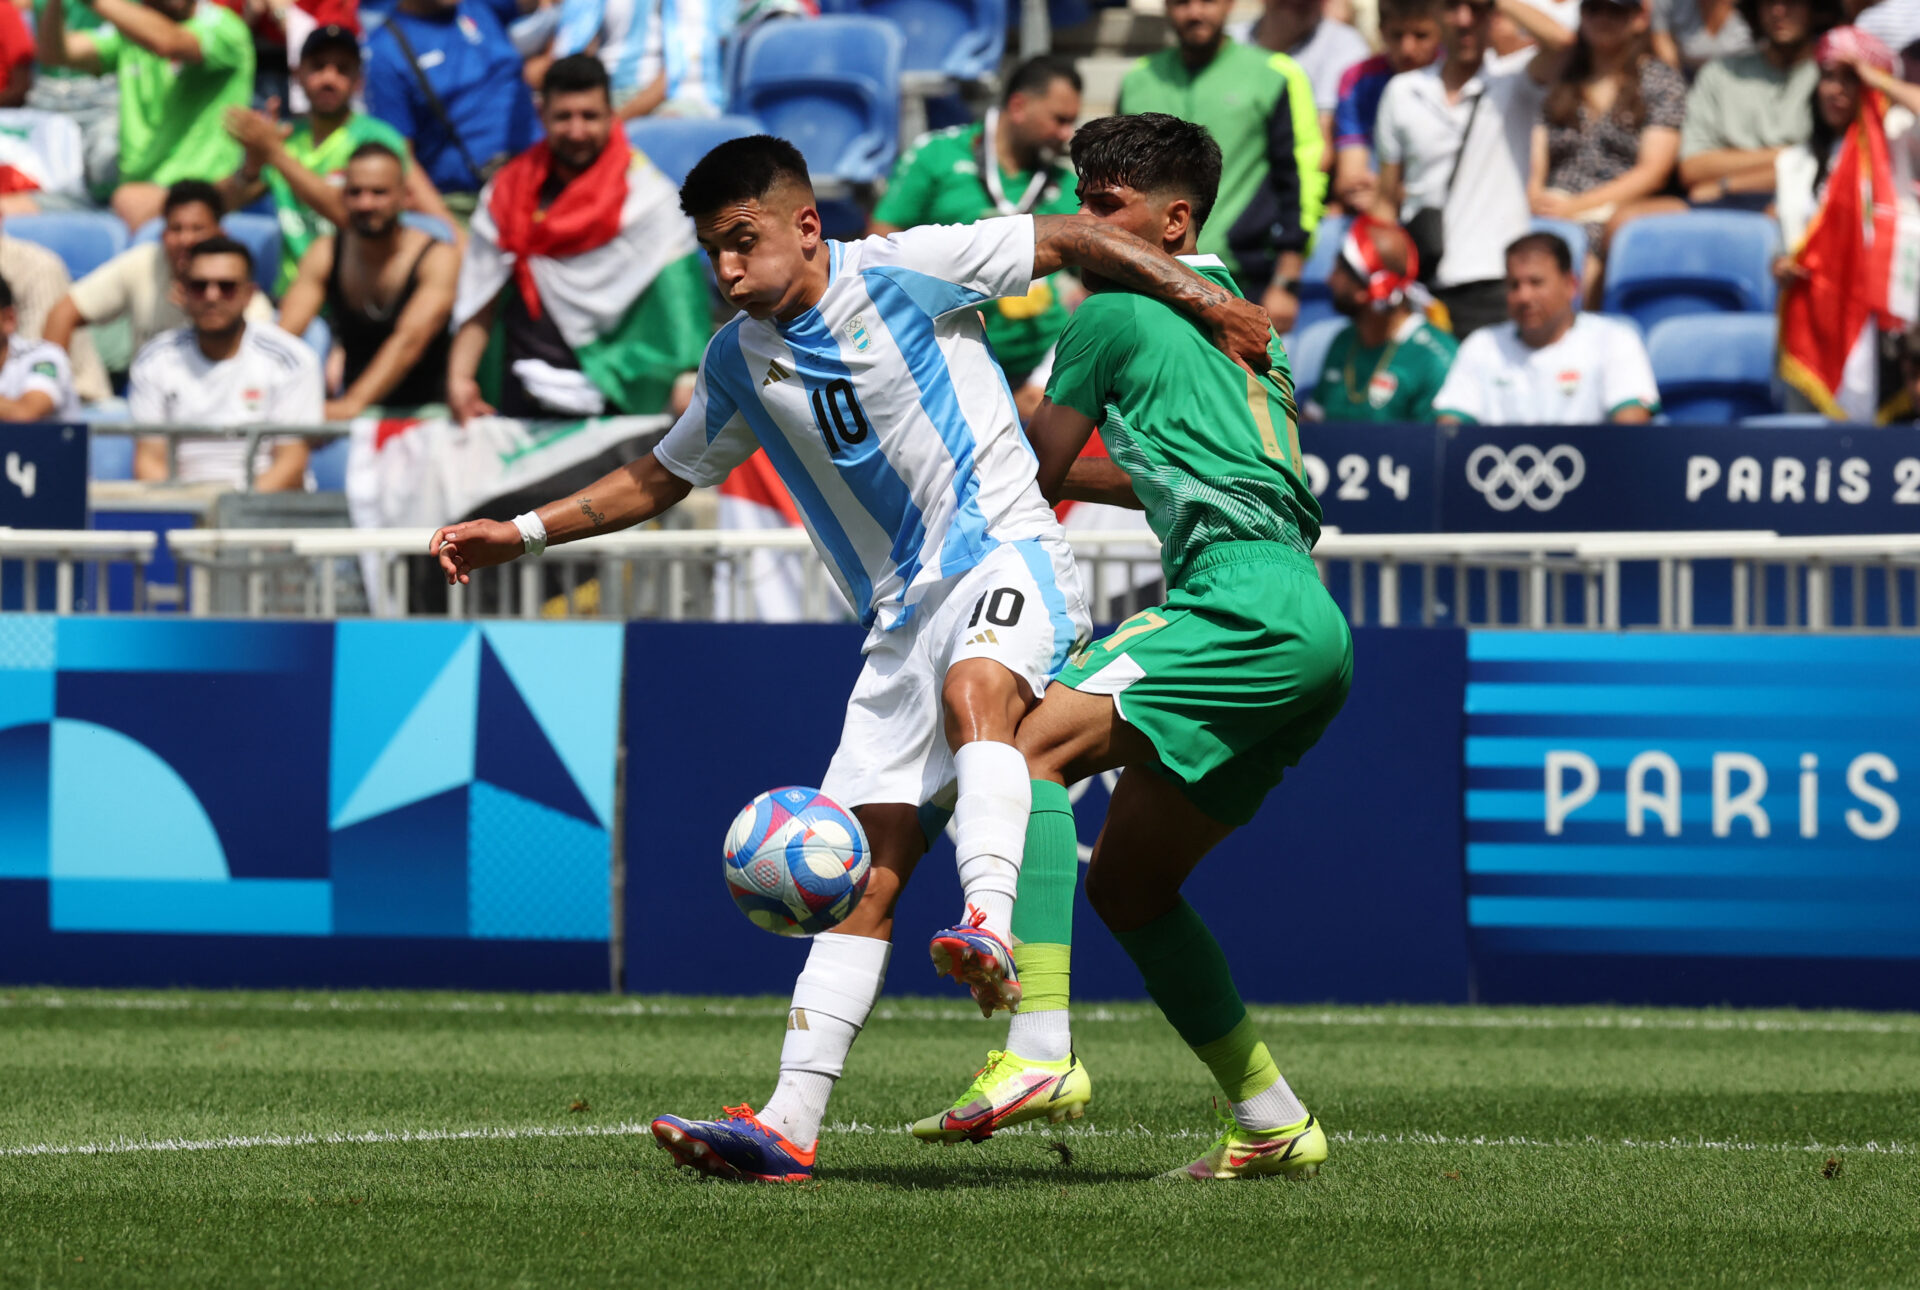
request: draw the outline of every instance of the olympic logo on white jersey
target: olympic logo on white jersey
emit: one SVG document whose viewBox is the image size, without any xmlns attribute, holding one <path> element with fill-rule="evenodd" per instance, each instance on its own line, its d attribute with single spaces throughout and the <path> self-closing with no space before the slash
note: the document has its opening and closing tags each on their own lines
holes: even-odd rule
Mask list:
<svg viewBox="0 0 1920 1290">
<path fill-rule="evenodd" d="M 1558 444 L 1544 452 L 1533 445 L 1522 443 L 1509 452 L 1493 444 L 1483 444 L 1471 453 L 1465 463 L 1467 481 L 1497 512 L 1515 511 L 1522 503 L 1538 513 L 1552 510 L 1583 481 L 1586 469 L 1583 455 L 1572 445 Z"/>
</svg>

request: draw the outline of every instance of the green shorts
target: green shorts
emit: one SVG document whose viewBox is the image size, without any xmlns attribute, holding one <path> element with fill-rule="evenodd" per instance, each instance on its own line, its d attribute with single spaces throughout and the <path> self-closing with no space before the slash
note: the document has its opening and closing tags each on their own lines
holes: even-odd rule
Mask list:
<svg viewBox="0 0 1920 1290">
<path fill-rule="evenodd" d="M 1250 822 L 1267 794 L 1319 739 L 1343 705 L 1351 684 L 1352 644 L 1347 622 L 1320 582 L 1312 558 L 1277 543 L 1235 542 L 1213 547 L 1192 563 L 1165 604 L 1130 617 L 1109 636 L 1074 655 L 1056 680 L 1082 693 L 1111 695 L 1120 717 L 1146 735 L 1160 755 L 1162 767 L 1200 811 L 1223 823 L 1239 826 Z"/>
</svg>

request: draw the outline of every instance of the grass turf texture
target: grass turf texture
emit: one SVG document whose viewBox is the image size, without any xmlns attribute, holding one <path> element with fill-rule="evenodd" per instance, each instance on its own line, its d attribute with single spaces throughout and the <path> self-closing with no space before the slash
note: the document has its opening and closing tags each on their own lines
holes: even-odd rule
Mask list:
<svg viewBox="0 0 1920 1290">
<path fill-rule="evenodd" d="M 1848 1014 L 1476 1009 L 1256 1009 L 1282 1068 L 1335 1137 L 1328 1167 L 1312 1182 L 1170 1187 L 1145 1180 L 1196 1155 L 1212 1137 L 1204 1072 L 1158 1015 L 1139 1005 L 1088 1009 L 1076 1017 L 1076 1043 L 1096 1083 L 1091 1115 L 1068 1132 L 1012 1132 L 979 1147 L 926 1148 L 904 1134 L 906 1121 L 950 1101 L 1004 1030 L 955 1001 L 889 1000 L 856 1049 L 833 1104 L 817 1181 L 804 1187 L 724 1186 L 673 1170 L 641 1126 L 661 1111 L 701 1116 L 768 1093 L 782 1034 L 783 1001 L 12 991 L 0 1006 L 0 1285 L 313 1286 L 708 1284 L 945 1285 L 1913 1285 L 1920 1277 L 1920 1017 Z M 374 1139 L 156 1150 L 162 1142 L 368 1134 Z M 129 1149 L 59 1154 L 28 1150 L 88 1144 Z M 497 1136 L 395 1138 L 416 1131 Z"/>
</svg>

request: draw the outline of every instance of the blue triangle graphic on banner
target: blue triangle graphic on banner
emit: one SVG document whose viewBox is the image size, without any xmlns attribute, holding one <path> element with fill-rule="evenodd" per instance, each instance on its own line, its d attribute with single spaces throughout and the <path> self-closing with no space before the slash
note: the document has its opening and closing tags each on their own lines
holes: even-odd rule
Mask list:
<svg viewBox="0 0 1920 1290">
<path fill-rule="evenodd" d="M 489 644 L 481 644 L 478 720 L 479 724 L 475 778 L 599 827 L 599 820 Z"/>
</svg>

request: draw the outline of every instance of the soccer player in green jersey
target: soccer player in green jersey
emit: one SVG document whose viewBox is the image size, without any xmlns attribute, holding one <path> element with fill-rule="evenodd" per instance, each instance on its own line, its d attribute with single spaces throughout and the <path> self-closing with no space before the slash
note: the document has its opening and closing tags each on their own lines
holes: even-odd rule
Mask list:
<svg viewBox="0 0 1920 1290">
<path fill-rule="evenodd" d="M 1269 371 L 1253 373 L 1213 348 L 1204 333 L 1154 299 L 1090 282 L 1094 291 L 1063 332 L 1046 401 L 1030 427 L 1043 494 L 1143 507 L 1161 544 L 1168 599 L 1071 658 L 1015 737 L 1035 780 L 1064 784 L 1124 766 L 1086 877 L 1089 901 L 1142 971 L 1148 993 L 1210 1071 L 1231 1106 L 1232 1120 L 1211 1150 L 1166 1178 L 1202 1180 L 1312 1175 L 1327 1155 L 1326 1135 L 1285 1082 L 1248 1016 L 1219 945 L 1179 889 L 1212 846 L 1252 818 L 1266 795 L 1322 734 L 1345 702 L 1352 674 L 1351 636 L 1344 618 L 1322 586 L 1311 557 L 1322 514 L 1303 478 L 1291 376 L 1276 341 Z M 1143 236 L 1225 286 L 1233 281 L 1216 258 L 1190 255 L 1217 191 L 1221 152 L 1203 128 L 1164 114 L 1096 120 L 1077 133 L 1072 148 L 1083 211 Z M 1076 459 L 1098 425 L 1112 459 Z"/>
</svg>

